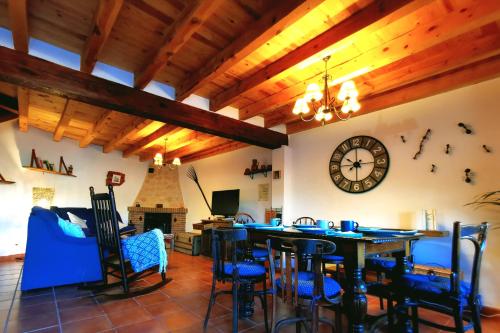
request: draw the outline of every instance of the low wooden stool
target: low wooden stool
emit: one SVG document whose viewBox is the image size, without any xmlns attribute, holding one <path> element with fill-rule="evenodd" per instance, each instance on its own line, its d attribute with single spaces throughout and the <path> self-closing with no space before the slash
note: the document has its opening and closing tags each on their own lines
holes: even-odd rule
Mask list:
<svg viewBox="0 0 500 333">
<path fill-rule="evenodd" d="M 170 245 L 170 251 L 173 251 L 174 249 L 174 243 L 175 241 L 174 234 L 164 234 L 164 239 L 166 243 L 168 242 Z"/>
</svg>

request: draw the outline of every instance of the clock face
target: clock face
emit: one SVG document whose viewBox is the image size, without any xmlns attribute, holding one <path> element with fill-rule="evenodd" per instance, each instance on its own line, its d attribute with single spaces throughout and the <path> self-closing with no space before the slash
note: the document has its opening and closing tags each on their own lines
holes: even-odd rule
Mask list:
<svg viewBox="0 0 500 333">
<path fill-rule="evenodd" d="M 355 136 L 344 141 L 335 149 L 330 160 L 329 166 L 329 170 L 332 180 L 337 187 L 345 192 L 354 193 L 360 193 L 368 191 L 376 187 L 384 178 L 388 170 L 389 164 L 389 155 L 387 150 L 383 144 L 375 138 L 367 136 Z"/>
</svg>

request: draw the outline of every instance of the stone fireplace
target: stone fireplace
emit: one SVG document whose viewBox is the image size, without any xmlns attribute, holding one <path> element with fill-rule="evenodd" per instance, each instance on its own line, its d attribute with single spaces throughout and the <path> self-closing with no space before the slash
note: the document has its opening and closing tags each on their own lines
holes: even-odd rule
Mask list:
<svg viewBox="0 0 500 333">
<path fill-rule="evenodd" d="M 185 231 L 187 209 L 185 208 L 179 182 L 178 169 L 172 169 L 165 167 L 159 169 L 155 167 L 149 167 L 141 189 L 138 194 L 133 206 L 128 207 L 129 215 L 129 221 L 137 227 L 138 234 L 153 228 L 158 228 L 165 233 L 176 233 Z"/>
</svg>

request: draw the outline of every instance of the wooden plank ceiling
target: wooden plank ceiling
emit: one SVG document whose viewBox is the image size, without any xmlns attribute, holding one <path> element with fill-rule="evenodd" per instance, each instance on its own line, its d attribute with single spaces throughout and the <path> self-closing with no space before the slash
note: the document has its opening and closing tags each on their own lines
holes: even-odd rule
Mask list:
<svg viewBox="0 0 500 333">
<path fill-rule="evenodd" d="M 496 77 L 500 75 L 500 2 L 496 0 L 290 0 L 285 1 L 237 0 L 73 0 L 0 0 L 0 26 L 12 30 L 15 50 L 28 52 L 29 38 L 33 37 L 81 55 L 81 72 L 91 73 L 97 61 L 117 67 L 134 73 L 136 89 L 143 89 L 152 79 L 174 86 L 179 102 L 193 93 L 209 98 L 212 112 L 229 105 L 238 108 L 240 121 L 262 115 L 267 128 L 285 124 L 288 133 L 294 133 L 321 125 L 316 122 L 304 123 L 291 113 L 293 102 L 303 94 L 307 84 L 321 80 L 323 68 L 322 57 L 330 54 L 329 70 L 336 82 L 331 88 L 334 94 L 342 80 L 353 78 L 359 90 L 362 109 L 355 115 L 360 115 Z M 125 157 L 138 156 L 143 160 L 151 159 L 157 151 L 163 152 L 164 137 L 168 137 L 167 158 L 179 157 L 186 162 L 241 148 L 254 141 L 204 126 L 188 126 L 177 118 L 160 118 L 148 110 L 125 110 L 117 103 L 104 105 L 101 100 L 80 98 L 69 92 L 52 92 L 34 85 L 17 85 L 20 81 L 4 75 L 0 87 L 2 110 L 12 110 L 10 97 L 17 97 L 17 110 L 20 130 L 27 130 L 31 126 L 53 133 L 54 141 L 66 137 L 76 140 L 82 148 L 92 144 L 101 145 L 105 153 L 120 149 Z M 176 104 L 167 104 L 180 114 L 185 111 Z"/>
</svg>

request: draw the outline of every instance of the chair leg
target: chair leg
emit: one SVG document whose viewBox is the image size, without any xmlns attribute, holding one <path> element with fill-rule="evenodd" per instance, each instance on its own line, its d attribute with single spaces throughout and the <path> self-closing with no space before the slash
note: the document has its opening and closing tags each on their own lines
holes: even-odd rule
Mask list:
<svg viewBox="0 0 500 333">
<path fill-rule="evenodd" d="M 337 305 L 335 312 L 335 319 L 334 332 L 338 333 L 341 332 L 342 332 L 342 315 L 341 306 L 339 305 Z"/>
<path fill-rule="evenodd" d="M 233 304 L 232 309 L 233 313 L 232 324 L 233 333 L 237 333 L 238 331 L 238 317 L 239 313 L 238 308 L 238 282 L 234 281 L 233 280 L 232 289 L 232 302 Z"/>
<path fill-rule="evenodd" d="M 317 303 L 313 300 L 311 301 L 313 302 L 312 309 L 312 316 L 311 331 L 312 333 L 316 333 L 318 332 L 319 316 L 319 308 Z"/>
<path fill-rule="evenodd" d="M 462 306 L 458 305 L 453 311 L 453 315 L 455 323 L 455 332 L 459 333 L 463 333 L 464 332 L 463 319 L 463 310 Z"/>
<path fill-rule="evenodd" d="M 417 333 L 419 332 L 419 328 L 418 311 L 418 307 L 417 305 L 413 305 L 411 310 L 412 322 L 413 333 Z"/>
<path fill-rule="evenodd" d="M 271 324 L 271 333 L 275 333 L 276 331 L 276 325 L 277 307 L 276 296 L 274 293 L 272 296 L 272 305 Z"/>
<path fill-rule="evenodd" d="M 215 293 L 216 281 L 214 276 L 212 283 L 211 292 L 208 307 L 206 316 L 204 322 L 204 327 L 203 325 L 204 331 L 205 331 L 207 327 L 209 319 L 211 312 L 212 307 L 215 302 Z"/>
<path fill-rule="evenodd" d="M 302 325 L 301 321 L 298 321 L 296 324 L 296 333 L 301 333 L 301 323 Z M 300 306 L 298 305 L 296 305 L 296 316 L 299 317 L 300 317 L 301 313 Z"/>
<path fill-rule="evenodd" d="M 471 318 L 473 322 L 474 329 L 474 333 L 481 333 L 482 331 L 480 313 L 481 307 L 479 303 L 477 303 L 472 306 L 472 314 Z"/>
<path fill-rule="evenodd" d="M 387 301 L 387 307 L 388 325 L 388 330 L 389 332 L 393 332 L 395 328 L 394 323 L 394 308 L 393 301 L 391 296 L 388 296 Z"/>
<path fill-rule="evenodd" d="M 265 325 L 265 329 L 266 333 L 270 332 L 269 331 L 268 317 L 267 298 L 266 289 L 267 287 L 266 282 L 266 278 L 264 275 L 263 285 L 263 289 L 264 293 L 262 297 L 262 308 L 263 306 Z"/>
</svg>

